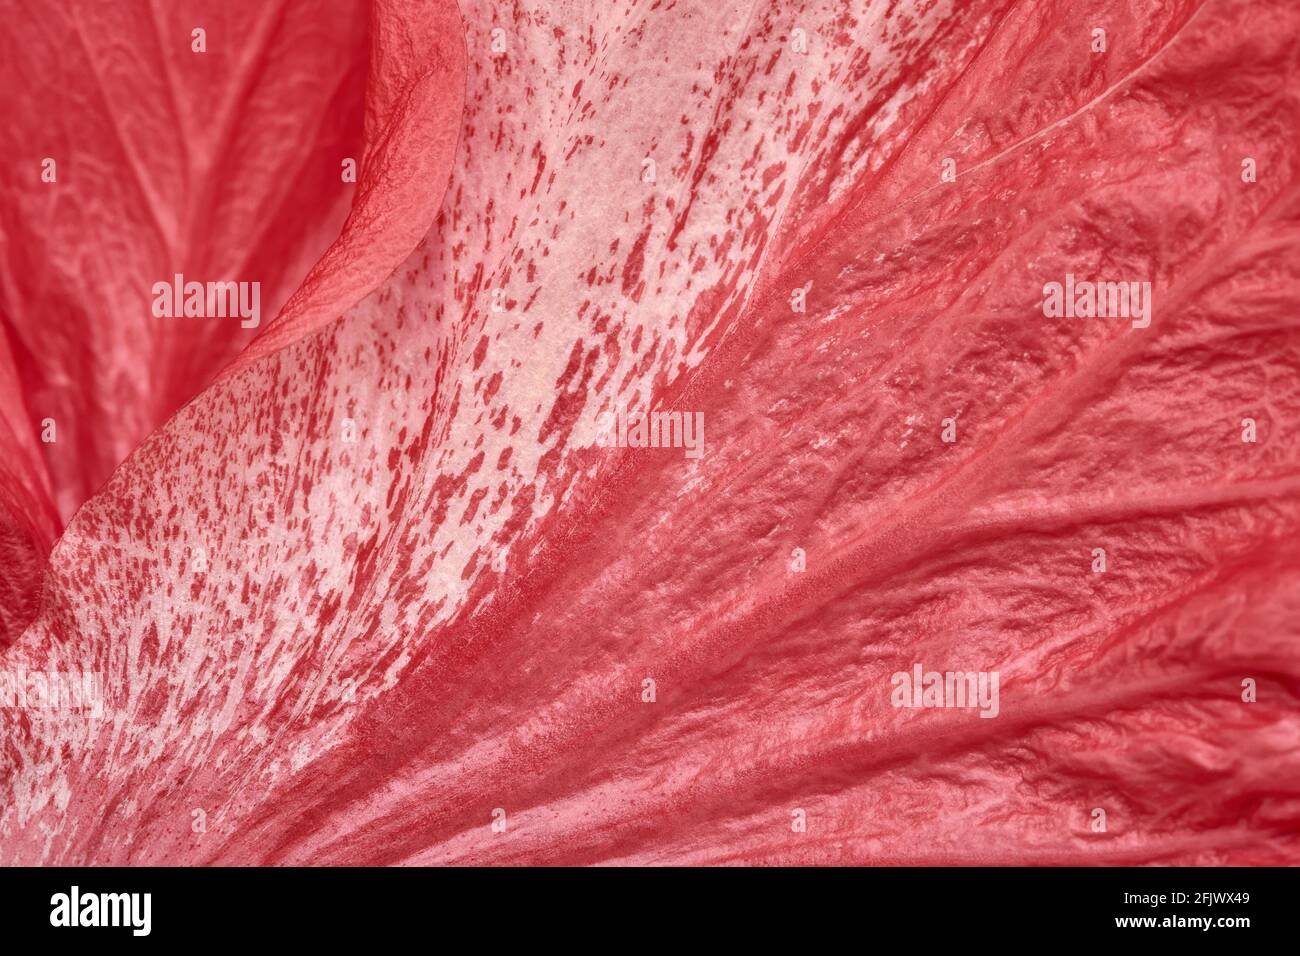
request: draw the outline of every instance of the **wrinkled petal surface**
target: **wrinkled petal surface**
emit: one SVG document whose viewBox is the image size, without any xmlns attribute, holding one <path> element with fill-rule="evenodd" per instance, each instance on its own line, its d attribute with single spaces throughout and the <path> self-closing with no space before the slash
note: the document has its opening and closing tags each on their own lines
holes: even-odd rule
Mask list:
<svg viewBox="0 0 1300 956">
<path fill-rule="evenodd" d="M 480 863 L 1260 864 L 1300 862 L 1300 324 L 1300 10 L 1283 0 L 1176 2 L 564 2 L 376 4 L 364 124 L 371 169 L 394 168 L 355 197 L 347 226 L 250 351 L 137 446 L 53 543 L 38 617 L 0 658 L 5 669 L 103 674 L 104 715 L 0 709 L 0 859 L 22 863 L 383 864 Z M 1151 282 L 1151 322 L 1045 316 L 1045 285 L 1069 276 Z M 996 718 L 967 707 L 897 707 L 894 676 L 916 666 L 1001 676 Z M 703 414 L 704 449 L 602 447 L 599 416 L 621 408 Z M 12 501 L 48 493 L 20 467 L 35 446 L 14 428 Z M 71 289 L 58 329 L 99 328 L 84 289 Z M 214 233 L 211 255 L 247 255 L 248 239 Z M 137 234 L 112 260 L 146 254 Z M 397 56 L 432 48 L 423 68 Z"/>
</svg>

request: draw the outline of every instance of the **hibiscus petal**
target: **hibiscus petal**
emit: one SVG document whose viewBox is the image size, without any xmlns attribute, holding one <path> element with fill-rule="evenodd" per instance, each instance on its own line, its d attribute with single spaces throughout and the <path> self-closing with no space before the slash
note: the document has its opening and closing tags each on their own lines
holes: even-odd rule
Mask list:
<svg viewBox="0 0 1300 956">
<path fill-rule="evenodd" d="M 413 863 L 971 863 L 1296 862 L 1300 815 L 1300 709 L 1296 708 L 1297 404 L 1296 10 L 1286 4 L 1227 0 L 1202 6 L 981 3 L 908 9 L 882 2 L 853 14 L 832 3 L 605 5 L 463 3 L 468 82 L 457 158 L 437 223 L 395 276 L 331 326 L 223 377 L 155 434 L 78 514 L 53 551 L 47 604 L 4 663 L 106 675 L 105 717 L 8 713 L 0 833 L 6 858 L 28 862 Z M 1152 323 L 1044 317 L 1044 285 L 1072 273 L 1152 282 Z M 623 407 L 704 413 L 704 448 L 595 448 L 598 414 Z M 896 707 L 893 678 L 914 668 L 1000 674 L 999 709 Z M 1090 44 L 1097 22 L 1109 28 L 1104 55 Z"/>
</svg>

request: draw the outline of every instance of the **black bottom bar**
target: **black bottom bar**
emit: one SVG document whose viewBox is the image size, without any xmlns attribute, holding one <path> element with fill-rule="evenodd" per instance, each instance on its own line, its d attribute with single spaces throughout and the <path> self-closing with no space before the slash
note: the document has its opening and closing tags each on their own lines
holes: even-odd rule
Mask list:
<svg viewBox="0 0 1300 956">
<path fill-rule="evenodd" d="M 769 947 L 785 936 L 807 948 L 909 941 L 924 950 L 943 943 L 987 948 L 997 940 L 1054 943 L 1096 939 L 1220 947 L 1275 941 L 1291 947 L 1296 941 L 1298 870 L 1277 868 L 945 869 L 648 869 L 635 870 L 333 869 L 67 869 L 0 869 L 0 931 L 11 946 L 30 939 L 118 944 L 259 942 L 343 944 L 423 939 L 433 948 L 468 942 L 553 941 L 615 946 L 717 942 L 733 947 L 750 939 Z"/>
</svg>

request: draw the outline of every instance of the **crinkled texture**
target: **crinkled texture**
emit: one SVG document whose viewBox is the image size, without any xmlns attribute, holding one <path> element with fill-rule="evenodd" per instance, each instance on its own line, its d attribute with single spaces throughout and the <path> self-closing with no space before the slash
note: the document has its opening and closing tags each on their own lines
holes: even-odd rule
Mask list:
<svg viewBox="0 0 1300 956">
<path fill-rule="evenodd" d="M 1300 306 L 1299 11 L 1282 0 L 1108 3 L 573 2 L 462 0 L 465 92 L 448 188 L 430 176 L 428 235 L 376 292 L 309 279 L 280 327 L 308 331 L 332 300 L 342 318 L 304 339 L 255 350 L 151 435 L 70 522 L 51 553 L 40 616 L 4 654 L 3 666 L 105 674 L 105 716 L 5 711 L 0 860 L 29 863 L 1298 863 L 1300 855 L 1300 703 L 1298 697 Z M 1046 319 L 1042 288 L 1069 273 L 1152 281 L 1153 322 Z M 1000 713 L 894 707 L 891 676 L 919 662 L 930 670 L 999 671 Z M 621 406 L 704 412 L 706 451 L 596 447 L 598 415 Z M 343 249 L 401 248 L 400 226 L 381 217 Z M 419 17 L 376 6 L 379 36 Z M 454 141 L 427 128 L 409 140 L 421 150 Z"/>
</svg>

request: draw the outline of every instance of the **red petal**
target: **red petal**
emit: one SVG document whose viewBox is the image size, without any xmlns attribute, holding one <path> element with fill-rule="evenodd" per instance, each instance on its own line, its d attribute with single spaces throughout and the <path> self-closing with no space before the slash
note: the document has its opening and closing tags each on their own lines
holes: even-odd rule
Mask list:
<svg viewBox="0 0 1300 956">
<path fill-rule="evenodd" d="M 35 721 L 8 711 L 0 848 L 18 862 L 963 863 L 1296 863 L 1300 828 L 1300 714 L 1295 705 L 1300 510 L 1294 427 L 1297 387 L 1296 10 L 1287 4 L 1238 0 L 1208 5 L 971 4 L 844 13 L 841 5 L 605 5 L 578 18 L 539 5 L 515 16 L 466 1 L 467 89 L 457 159 L 436 225 L 399 271 L 340 322 L 221 379 L 162 428 L 81 511 L 53 551 L 48 603 L 4 664 L 106 675 L 106 718 L 61 713 Z M 1045 318 L 1043 285 L 1069 274 L 1153 282 L 1153 323 Z M 704 457 L 673 448 L 594 449 L 597 414 L 622 406 L 704 413 Z M 895 707 L 893 679 L 915 667 L 1001 675 L 997 718 L 970 707 Z M 311 291 L 293 314 L 307 328 L 324 312 Z M 1109 52 L 1089 49 L 1096 23 L 1108 24 Z M 1258 161 L 1258 182 L 1242 182 L 1242 158 Z M 1242 419 L 1257 421 L 1258 442 L 1242 442 Z M 793 51 L 793 29 L 807 31 L 809 54 Z"/>
</svg>

